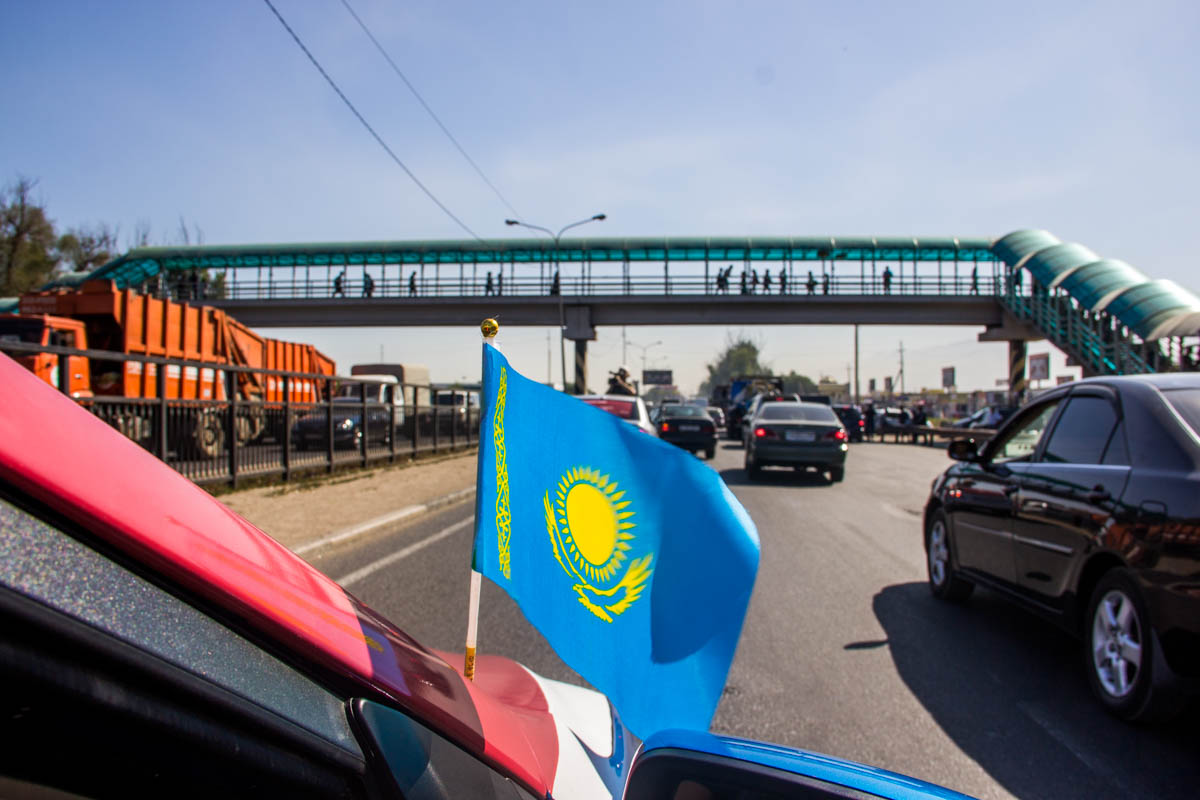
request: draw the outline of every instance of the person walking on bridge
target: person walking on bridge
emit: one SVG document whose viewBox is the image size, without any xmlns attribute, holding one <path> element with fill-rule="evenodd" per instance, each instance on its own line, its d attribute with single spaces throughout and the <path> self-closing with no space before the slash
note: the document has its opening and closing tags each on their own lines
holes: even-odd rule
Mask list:
<svg viewBox="0 0 1200 800">
<path fill-rule="evenodd" d="M 807 294 L 811 296 L 815 294 L 816 280 L 811 270 L 809 270 L 806 283 L 807 289 Z"/>
<path fill-rule="evenodd" d="M 416 284 L 417 273 L 415 269 L 410 275 L 408 284 L 409 296 L 412 297 L 417 295 L 417 282 Z"/>
<path fill-rule="evenodd" d="M 558 296 L 561 292 L 560 275 L 560 271 L 556 270 L 552 278 L 549 294 L 552 296 Z"/>
<path fill-rule="evenodd" d="M 485 296 L 489 296 L 494 294 L 494 281 L 492 272 L 488 271 L 486 276 L 485 289 Z"/>
<path fill-rule="evenodd" d="M 370 275 L 364 271 L 362 296 L 365 298 L 370 298 L 373 296 L 374 286 L 374 280 Z"/>
<path fill-rule="evenodd" d="M 765 271 L 762 284 L 764 294 L 769 294 L 771 285 L 771 278 L 769 269 Z"/>
<path fill-rule="evenodd" d="M 344 269 L 334 278 L 332 297 L 340 296 L 345 297 L 344 285 L 346 273 Z"/>
<path fill-rule="evenodd" d="M 979 294 L 978 281 L 978 266 L 973 266 L 971 277 L 971 292 L 974 296 Z"/>
<path fill-rule="evenodd" d="M 779 276 L 779 294 L 786 294 L 787 286 L 787 269 L 781 269 Z"/>
<path fill-rule="evenodd" d="M 740 294 L 744 295 L 748 294 L 747 277 L 747 273 L 745 269 L 743 269 L 740 276 Z"/>
<path fill-rule="evenodd" d="M 890 294 L 893 274 L 889 266 L 886 266 L 882 274 L 883 283 L 884 294 Z"/>
<path fill-rule="evenodd" d="M 824 295 L 828 295 L 830 287 L 830 277 L 828 272 L 824 272 L 822 276 L 822 289 Z"/>
</svg>

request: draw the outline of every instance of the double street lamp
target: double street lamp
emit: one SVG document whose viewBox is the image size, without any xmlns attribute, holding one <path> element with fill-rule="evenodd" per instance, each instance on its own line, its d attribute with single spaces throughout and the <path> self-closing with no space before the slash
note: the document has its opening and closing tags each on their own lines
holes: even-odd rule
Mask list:
<svg viewBox="0 0 1200 800">
<path fill-rule="evenodd" d="M 554 245 L 554 274 L 559 275 L 558 248 L 560 239 L 565 231 L 595 221 L 602 221 L 606 219 L 606 214 L 600 213 L 585 219 L 564 226 L 555 233 L 547 228 L 513 219 L 506 219 L 505 224 L 509 226 L 520 226 L 545 233 L 553 239 Z M 558 290 L 558 300 L 560 320 L 560 356 L 563 386 L 563 391 L 566 392 L 565 343 L 565 313 L 560 278 Z M 576 393 L 582 393 L 581 387 L 575 387 Z"/>
</svg>

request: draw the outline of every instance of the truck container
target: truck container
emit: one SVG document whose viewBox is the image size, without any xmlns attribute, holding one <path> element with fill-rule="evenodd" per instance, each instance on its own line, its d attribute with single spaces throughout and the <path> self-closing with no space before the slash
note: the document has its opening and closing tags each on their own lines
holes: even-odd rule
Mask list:
<svg viewBox="0 0 1200 800">
<path fill-rule="evenodd" d="M 111 280 L 85 282 L 79 289 L 29 293 L 20 298 L 18 316 L 0 317 L 0 338 L 14 337 L 27 342 L 197 362 L 201 365 L 165 364 L 164 398 L 179 401 L 230 401 L 223 366 L 239 366 L 327 375 L 335 374 L 335 363 L 310 345 L 285 342 L 260 336 L 219 309 L 151 297 L 129 289 L 119 290 Z M 69 394 L 76 398 L 107 397 L 135 400 L 158 398 L 158 365 L 139 361 L 68 356 Z M 287 431 L 271 429 L 262 404 L 285 401 L 282 377 L 239 371 L 234 382 L 239 406 L 235 427 L 238 443 L 246 444 L 268 434 L 280 441 Z M 175 403 L 172 418 L 181 428 L 183 446 L 199 455 L 215 456 L 223 449 L 225 434 L 217 408 L 210 404 Z M 293 403 L 314 403 L 323 400 L 328 389 L 309 377 L 290 380 L 286 399 Z M 44 353 L 17 358 L 42 379 L 57 386 L 60 380 L 58 355 Z M 137 440 L 148 436 L 149 418 L 122 423 L 121 430 Z"/>
</svg>

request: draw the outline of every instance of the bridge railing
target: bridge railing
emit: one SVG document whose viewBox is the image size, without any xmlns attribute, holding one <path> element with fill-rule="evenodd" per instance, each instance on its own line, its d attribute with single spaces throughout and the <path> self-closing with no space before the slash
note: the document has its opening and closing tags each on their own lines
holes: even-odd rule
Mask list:
<svg viewBox="0 0 1200 800">
<path fill-rule="evenodd" d="M 240 480 L 269 476 L 287 478 L 300 473 L 332 470 L 339 467 L 403 460 L 477 445 L 482 412 L 469 391 L 451 390 L 464 398 L 464 403 L 438 404 L 439 391 L 425 385 L 387 384 L 399 389 L 403 403 L 376 402 L 368 398 L 366 387 L 383 383 L 358 376 L 334 376 L 234 366 L 97 350 L 86 350 L 0 340 L 0 349 L 28 367 L 41 353 L 56 356 L 58 367 L 48 375 L 51 383 L 59 388 L 70 386 L 67 356 L 82 356 L 122 375 L 127 363 L 154 364 L 157 383 L 151 397 L 88 396 L 74 398 L 77 403 L 196 483 L 236 485 Z M 215 370 L 224 385 L 226 399 L 167 398 L 165 387 L 166 368 Z M 276 380 L 285 399 L 293 394 L 288 389 L 302 381 L 314 384 L 317 402 L 265 401 L 241 397 L 237 387 L 239 372 Z M 338 387 L 345 382 L 360 386 L 359 397 L 338 396 Z"/>
<path fill-rule="evenodd" d="M 365 281 L 360 277 L 338 281 L 327 276 L 273 276 L 257 273 L 250 276 L 235 276 L 225 280 L 223 298 L 235 300 L 271 300 L 357 298 L 454 298 L 491 296 L 540 297 L 647 296 L 806 296 L 847 295 L 995 296 L 1002 292 L 1000 278 L 973 278 L 969 275 L 910 275 L 885 281 L 881 276 L 844 275 L 816 276 L 810 283 L 807 276 L 760 275 L 742 282 L 740 273 L 726 281 L 704 275 L 562 276 L 556 286 L 552 278 L 524 275 L 462 276 L 448 275 L 402 278 L 382 277 Z"/>
<path fill-rule="evenodd" d="M 1035 284 L 1027 294 L 1019 291 L 1017 286 L 1009 283 L 998 298 L 1008 311 L 1019 320 L 1028 321 L 1060 349 L 1074 357 L 1089 375 L 1141 374 L 1182 369 L 1195 369 L 1197 365 L 1186 363 L 1181 354 L 1174 356 L 1159 342 L 1142 342 L 1108 315 L 1102 312 L 1094 313 L 1080 307 L 1077 301 L 1061 290 L 1048 290 Z"/>
</svg>

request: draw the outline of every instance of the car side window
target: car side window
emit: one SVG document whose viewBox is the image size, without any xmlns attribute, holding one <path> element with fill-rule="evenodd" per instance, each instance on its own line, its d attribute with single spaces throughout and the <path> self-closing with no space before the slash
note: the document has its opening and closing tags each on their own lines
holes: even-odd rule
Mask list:
<svg viewBox="0 0 1200 800">
<path fill-rule="evenodd" d="M 1026 461 L 1031 459 L 1059 403 L 1055 400 L 1027 411 L 1015 425 L 1003 434 L 992 448 L 991 461 L 998 463 L 1017 461 Z"/>
<path fill-rule="evenodd" d="M 1115 465 L 1128 466 L 1130 462 L 1123 421 L 1118 422 L 1109 438 L 1101 463 L 1107 465 Z"/>
<path fill-rule="evenodd" d="M 1057 463 L 1099 464 L 1118 421 L 1115 408 L 1107 398 L 1090 395 L 1081 395 L 1071 397 L 1055 425 L 1042 456 L 1042 461 Z"/>
</svg>

